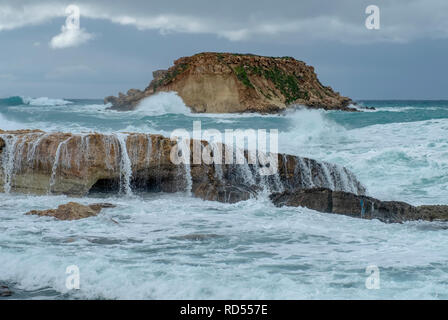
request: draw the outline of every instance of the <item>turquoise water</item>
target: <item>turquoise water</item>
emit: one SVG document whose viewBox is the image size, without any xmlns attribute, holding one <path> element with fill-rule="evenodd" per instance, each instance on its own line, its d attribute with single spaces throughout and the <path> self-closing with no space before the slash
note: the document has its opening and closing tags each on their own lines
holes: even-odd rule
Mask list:
<svg viewBox="0 0 448 320">
<path fill-rule="evenodd" d="M 21 298 L 213 298 L 270 298 L 299 299 L 334 298 L 353 299 L 422 298 L 427 299 L 448 298 L 448 223 L 413 222 L 395 225 L 321 213 L 301 208 L 276 208 L 262 197 L 231 205 L 204 201 L 180 194 L 139 194 L 129 197 L 113 195 L 92 195 L 88 198 L 74 199 L 63 196 L 32 196 L 16 194 L 0 194 L 0 282 L 7 282 Z M 401 200 L 416 204 L 448 204 L 448 101 L 361 101 L 360 105 L 376 107 L 374 111 L 351 113 L 297 109 L 281 115 L 192 115 L 179 97 L 170 92 L 146 99 L 136 111 L 123 113 L 107 110 L 101 100 L 82 100 L 14 97 L 0 100 L 0 129 L 41 129 L 47 131 L 92 132 L 136 132 L 159 133 L 169 136 L 173 129 L 184 128 L 191 132 L 193 121 L 201 121 L 202 129 L 279 129 L 279 151 L 340 164 L 352 170 L 371 195 L 386 200 Z M 55 221 L 51 219 L 23 215 L 27 210 L 54 207 L 70 200 L 85 202 L 106 201 L 118 205 L 94 218 L 71 222 Z M 65 268 L 73 264 L 79 266 L 81 275 L 81 290 L 71 291 L 65 287 Z M 365 289 L 367 265 L 377 265 L 380 271 L 381 287 L 378 291 Z"/>
</svg>

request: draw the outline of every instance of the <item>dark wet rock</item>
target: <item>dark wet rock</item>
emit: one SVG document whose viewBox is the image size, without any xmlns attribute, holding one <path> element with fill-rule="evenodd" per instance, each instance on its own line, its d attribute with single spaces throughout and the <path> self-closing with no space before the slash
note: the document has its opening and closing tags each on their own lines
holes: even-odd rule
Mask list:
<svg viewBox="0 0 448 320">
<path fill-rule="evenodd" d="M 303 189 L 272 194 L 270 198 L 276 206 L 291 206 L 296 207 L 300 206 L 322 212 L 338 214 L 367 219 L 377 219 L 384 222 L 399 222 L 418 220 L 439 220 L 448 221 L 448 206 L 426 206 L 416 207 L 404 202 L 394 201 L 381 201 L 374 198 L 341 191 L 334 191 L 324 188 L 313 188 L 311 189 Z"/>
<path fill-rule="evenodd" d="M 95 216 L 104 208 L 111 208 L 116 206 L 108 203 L 97 203 L 89 205 L 84 205 L 74 202 L 69 202 L 69 203 L 61 205 L 56 209 L 40 210 L 32 210 L 26 213 L 27 215 L 50 216 L 55 218 L 59 220 L 76 220 L 90 217 Z"/>
</svg>

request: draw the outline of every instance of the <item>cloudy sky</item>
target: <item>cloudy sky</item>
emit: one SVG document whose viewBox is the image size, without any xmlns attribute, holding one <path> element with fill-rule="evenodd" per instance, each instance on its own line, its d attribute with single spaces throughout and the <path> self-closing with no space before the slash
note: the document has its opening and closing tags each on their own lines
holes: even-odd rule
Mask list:
<svg viewBox="0 0 448 320">
<path fill-rule="evenodd" d="M 151 79 L 153 70 L 167 68 L 179 57 L 206 51 L 252 53 L 270 56 L 292 56 L 314 66 L 321 81 L 345 95 L 358 99 L 448 99 L 448 0 L 268 0 L 232 0 L 220 1 L 212 0 L 116 1 L 112 0 L 86 1 L 65 1 L 43 0 L 38 1 L 0 0 L 0 97 L 19 95 L 35 97 L 44 96 L 66 98 L 100 98 L 133 88 L 144 89 Z M 380 30 L 370 30 L 365 27 L 366 9 L 370 5 L 376 5 L 380 10 Z M 67 7 L 72 4 L 80 8 L 80 29 L 66 27 Z"/>
</svg>

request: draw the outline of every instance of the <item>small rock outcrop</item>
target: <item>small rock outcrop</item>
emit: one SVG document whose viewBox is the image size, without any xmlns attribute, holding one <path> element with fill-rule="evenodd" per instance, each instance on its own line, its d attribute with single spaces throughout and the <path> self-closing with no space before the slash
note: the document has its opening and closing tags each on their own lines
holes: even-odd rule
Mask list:
<svg viewBox="0 0 448 320">
<path fill-rule="evenodd" d="M 400 223 L 405 221 L 422 220 L 430 221 L 437 220 L 448 221 L 448 206 L 434 205 L 428 205 L 416 207 L 404 202 L 392 201 L 381 201 L 374 198 L 341 191 L 334 191 L 324 188 L 311 188 L 272 194 L 270 197 L 274 204 L 279 207 L 283 206 L 304 207 L 322 212 L 346 215 L 359 218 L 370 219 L 377 219 L 384 222 L 391 223 Z"/>
<path fill-rule="evenodd" d="M 53 217 L 59 220 L 77 220 L 86 218 L 98 215 L 103 208 L 112 208 L 116 206 L 109 203 L 97 203 L 88 205 L 84 205 L 74 202 L 70 202 L 66 204 L 59 205 L 57 209 L 39 210 L 32 210 L 26 213 L 26 215 L 30 215 L 47 216 Z"/>
<path fill-rule="evenodd" d="M 329 110 L 357 111 L 357 109 L 347 107 L 353 102 L 350 98 L 345 97 L 334 91 L 331 87 L 322 85 L 318 79 L 313 67 L 291 57 L 267 57 L 249 54 L 216 53 L 209 52 L 181 58 L 175 61 L 173 66 L 166 70 L 160 70 L 153 72 L 153 80 L 145 90 L 130 89 L 126 95 L 119 93 L 118 97 L 110 96 L 105 98 L 104 102 L 112 104 L 112 109 L 124 111 L 135 109 L 139 102 L 144 98 L 159 92 L 175 91 L 182 98 L 184 102 L 193 112 L 208 113 L 234 113 L 249 112 L 272 113 L 280 112 L 291 106 L 302 105 L 312 108 L 321 108 Z"/>
</svg>

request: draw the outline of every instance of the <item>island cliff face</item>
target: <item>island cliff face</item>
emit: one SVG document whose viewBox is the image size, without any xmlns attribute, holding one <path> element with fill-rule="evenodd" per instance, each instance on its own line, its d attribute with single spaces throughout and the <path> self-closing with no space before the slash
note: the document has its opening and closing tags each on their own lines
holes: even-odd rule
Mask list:
<svg viewBox="0 0 448 320">
<path fill-rule="evenodd" d="M 125 111 L 134 109 L 142 99 L 159 92 L 175 91 L 182 98 L 184 102 L 193 112 L 216 113 L 231 113 L 248 112 L 275 113 L 294 105 L 304 105 L 311 108 L 320 108 L 332 110 L 357 111 L 348 107 L 352 100 L 337 93 L 330 87 L 322 85 L 318 79 L 313 67 L 291 57 L 267 57 L 248 54 L 214 53 L 200 53 L 193 56 L 180 58 L 167 70 L 161 70 L 153 72 L 153 79 L 147 88 L 143 91 L 135 89 L 128 90 L 127 95 L 120 93 L 118 97 L 112 96 L 105 98 L 105 103 L 112 103 L 112 109 Z"/>
</svg>

